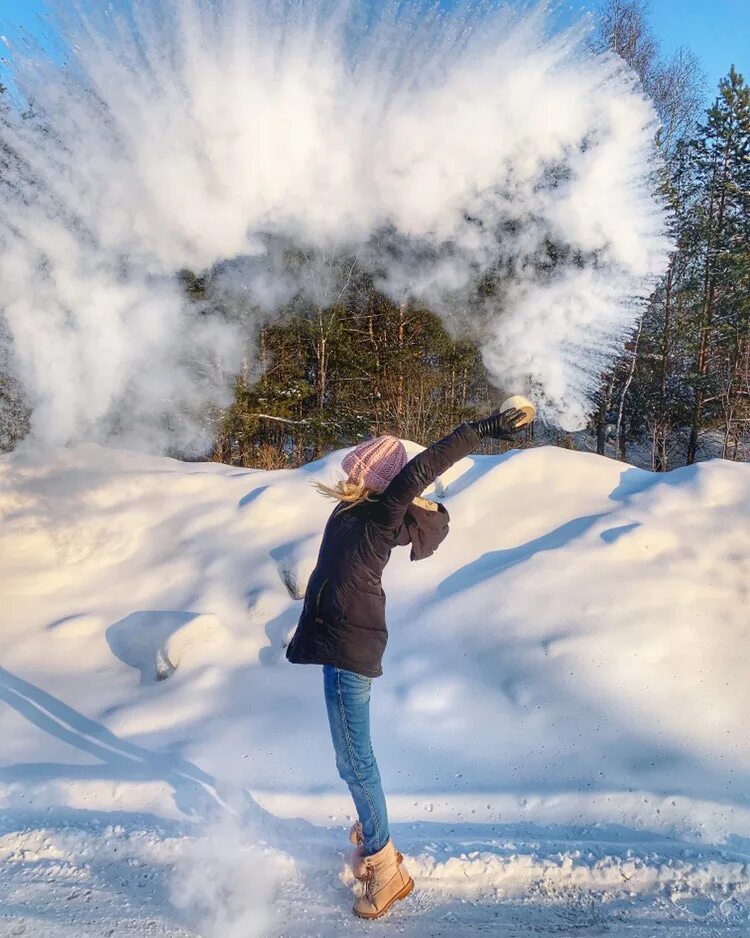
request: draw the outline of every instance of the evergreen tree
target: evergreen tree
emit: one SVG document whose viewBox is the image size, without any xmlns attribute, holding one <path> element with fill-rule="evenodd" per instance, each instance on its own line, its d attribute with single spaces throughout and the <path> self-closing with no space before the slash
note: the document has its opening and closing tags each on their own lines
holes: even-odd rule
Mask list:
<svg viewBox="0 0 750 938">
<path fill-rule="evenodd" d="M 235 403 L 222 417 L 214 455 L 222 461 L 273 468 L 300 465 L 336 447 L 349 445 L 368 436 L 389 433 L 427 443 L 486 406 L 492 391 L 477 347 L 472 341 L 449 335 L 438 316 L 416 305 L 397 305 L 373 288 L 370 278 L 358 271 L 336 304 L 303 313 L 291 309 L 281 320 L 261 327 L 257 352 L 259 375 L 246 371 L 237 381 Z"/>
<path fill-rule="evenodd" d="M 727 77 L 721 81 L 717 99 L 707 113 L 707 119 L 693 145 L 700 192 L 694 215 L 694 244 L 700 245 L 698 270 L 700 303 L 694 372 L 691 376 L 693 403 L 686 460 L 691 464 L 698 454 L 699 438 L 705 422 L 712 426 L 723 416 L 726 440 L 732 432 L 737 433 L 737 418 L 743 411 L 742 385 L 737 380 L 741 371 L 747 337 L 748 309 L 747 291 L 750 262 L 750 90 L 741 75 L 732 67 Z"/>
</svg>

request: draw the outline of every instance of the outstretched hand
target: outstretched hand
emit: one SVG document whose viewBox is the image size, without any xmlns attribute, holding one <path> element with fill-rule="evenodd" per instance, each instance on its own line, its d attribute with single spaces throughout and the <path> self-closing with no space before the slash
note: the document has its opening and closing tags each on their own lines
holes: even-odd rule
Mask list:
<svg viewBox="0 0 750 938">
<path fill-rule="evenodd" d="M 526 417 L 523 411 L 517 408 L 511 408 L 503 412 L 496 411 L 487 417 L 474 421 L 469 422 L 481 438 L 490 438 L 512 441 L 515 433 L 525 424 Z"/>
</svg>

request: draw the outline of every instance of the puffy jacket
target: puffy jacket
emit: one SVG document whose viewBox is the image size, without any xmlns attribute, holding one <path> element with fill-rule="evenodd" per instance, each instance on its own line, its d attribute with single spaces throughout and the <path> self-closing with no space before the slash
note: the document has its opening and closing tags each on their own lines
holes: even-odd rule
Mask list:
<svg viewBox="0 0 750 938">
<path fill-rule="evenodd" d="M 409 461 L 383 492 L 373 499 L 350 507 L 340 504 L 335 507 L 326 525 L 316 565 L 308 584 L 299 623 L 287 649 L 287 660 L 296 663 L 329 664 L 370 677 L 382 675 L 382 659 L 387 640 L 385 609 L 386 599 L 381 583 L 382 574 L 394 547 L 412 545 L 411 559 L 416 560 L 431 555 L 447 533 L 449 517 L 443 505 L 433 511 L 413 500 L 451 465 L 478 447 L 481 438 L 470 425 L 462 424 L 448 436 L 433 444 Z"/>
</svg>

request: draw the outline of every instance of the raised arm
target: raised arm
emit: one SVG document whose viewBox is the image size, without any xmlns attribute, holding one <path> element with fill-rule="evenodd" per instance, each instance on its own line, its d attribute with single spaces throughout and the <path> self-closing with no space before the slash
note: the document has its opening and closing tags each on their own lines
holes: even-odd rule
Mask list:
<svg viewBox="0 0 750 938">
<path fill-rule="evenodd" d="M 453 464 L 473 451 L 479 444 L 481 437 L 469 424 L 465 423 L 455 429 L 451 434 L 431 445 L 410 460 L 393 479 L 378 499 L 375 517 L 378 523 L 389 528 L 396 528 L 400 525 L 411 502 L 439 476 Z"/>
<path fill-rule="evenodd" d="M 378 499 L 375 517 L 378 523 L 388 528 L 396 528 L 400 525 L 411 502 L 453 464 L 473 451 L 484 437 L 490 437 L 511 439 L 519 422 L 523 420 L 522 411 L 510 410 L 502 414 L 496 413 L 484 419 L 461 424 L 452 433 L 428 447 L 409 461 L 393 479 Z"/>
</svg>

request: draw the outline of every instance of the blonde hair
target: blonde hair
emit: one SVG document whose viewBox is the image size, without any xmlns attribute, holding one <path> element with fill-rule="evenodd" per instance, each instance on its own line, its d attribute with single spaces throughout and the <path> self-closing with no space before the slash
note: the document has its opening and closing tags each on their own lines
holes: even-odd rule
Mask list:
<svg viewBox="0 0 750 938">
<path fill-rule="evenodd" d="M 347 479 L 341 479 L 331 486 L 319 481 L 314 481 L 312 484 L 317 491 L 324 496 L 346 504 L 347 509 L 363 502 L 373 500 L 373 496 L 377 494 L 376 490 L 367 487 L 363 480 L 353 482 Z"/>
</svg>

